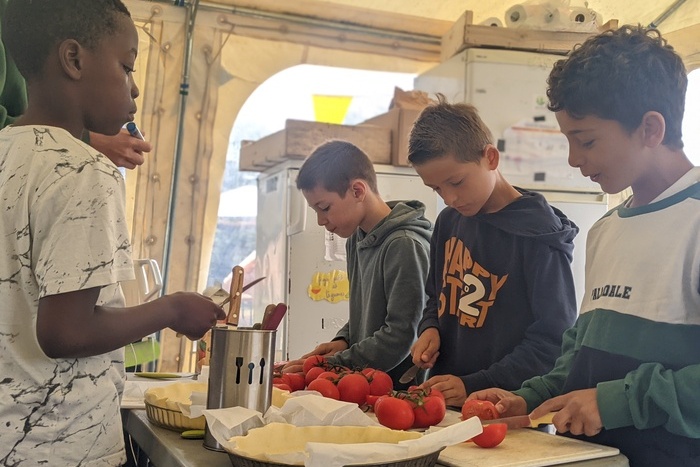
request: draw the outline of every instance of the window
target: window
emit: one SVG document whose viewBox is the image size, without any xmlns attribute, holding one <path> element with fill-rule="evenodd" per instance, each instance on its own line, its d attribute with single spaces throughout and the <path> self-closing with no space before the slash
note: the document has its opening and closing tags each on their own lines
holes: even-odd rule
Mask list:
<svg viewBox="0 0 700 467">
<path fill-rule="evenodd" d="M 283 129 L 287 119 L 316 121 L 312 96 L 346 96 L 352 98 L 342 123 L 352 125 L 387 111 L 396 87 L 406 90 L 413 89 L 414 74 L 381 72 L 308 65 L 299 65 L 274 75 L 256 89 L 240 110 L 231 133 L 220 203 L 217 230 L 214 242 L 207 285 L 223 282 L 234 264 L 240 264 L 248 269 L 254 265 L 255 253 L 255 222 L 257 202 L 256 172 L 239 172 L 238 162 L 241 140 L 256 140 Z M 240 315 L 245 316 L 245 300 Z M 252 272 L 245 277 L 252 278 L 256 275 Z"/>
</svg>

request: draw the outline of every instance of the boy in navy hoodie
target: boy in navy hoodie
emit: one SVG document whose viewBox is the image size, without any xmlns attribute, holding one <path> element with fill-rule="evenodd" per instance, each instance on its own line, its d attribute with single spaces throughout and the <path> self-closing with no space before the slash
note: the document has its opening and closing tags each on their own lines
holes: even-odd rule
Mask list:
<svg viewBox="0 0 700 467">
<path fill-rule="evenodd" d="M 447 405 L 461 406 L 469 393 L 494 386 L 506 389 L 517 389 L 525 379 L 550 371 L 559 352 L 563 333 L 576 319 L 575 293 L 571 265 L 574 238 L 579 230 L 562 212 L 550 206 L 540 194 L 516 188 L 509 184 L 498 170 L 499 154 L 490 132 L 473 106 L 465 104 L 448 104 L 440 94 L 437 104 L 425 108 L 414 124 L 410 137 L 408 158 L 426 185 L 434 189 L 448 205 L 438 216 L 431 241 L 429 274 L 426 286 L 428 300 L 418 330 L 419 338 L 412 348 L 413 363 L 430 369 L 430 377 L 422 387 L 433 387 L 444 393 Z"/>
</svg>

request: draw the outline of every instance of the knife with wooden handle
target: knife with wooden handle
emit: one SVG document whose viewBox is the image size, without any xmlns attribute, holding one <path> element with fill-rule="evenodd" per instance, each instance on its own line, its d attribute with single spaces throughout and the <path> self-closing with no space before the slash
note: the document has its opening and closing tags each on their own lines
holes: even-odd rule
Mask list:
<svg viewBox="0 0 700 467">
<path fill-rule="evenodd" d="M 226 320 L 226 324 L 236 327 L 238 326 L 241 302 L 244 274 L 244 269 L 240 266 L 235 266 L 232 271 L 232 278 L 230 290 L 230 296 L 229 311 Z"/>
<path fill-rule="evenodd" d="M 262 326 L 262 330 L 275 330 L 277 329 L 287 310 L 287 305 L 283 303 L 278 303 L 277 305 L 273 305 L 273 307 L 270 313 L 267 317 L 267 319 L 263 319 Z M 265 313 L 267 314 L 267 308 Z"/>
</svg>

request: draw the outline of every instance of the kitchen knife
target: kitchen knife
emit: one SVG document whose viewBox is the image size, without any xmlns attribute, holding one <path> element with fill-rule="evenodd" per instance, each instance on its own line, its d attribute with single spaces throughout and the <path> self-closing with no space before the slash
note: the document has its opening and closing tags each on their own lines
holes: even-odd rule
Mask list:
<svg viewBox="0 0 700 467">
<path fill-rule="evenodd" d="M 536 419 L 531 419 L 529 415 L 514 416 L 481 421 L 482 425 L 486 425 L 498 423 L 505 423 L 509 429 L 524 428 L 534 428 L 544 424 L 553 424 L 552 420 L 556 412 L 550 412 Z"/>
<path fill-rule="evenodd" d="M 278 303 L 266 321 L 264 320 L 262 324 L 262 330 L 276 330 L 284 316 L 287 310 L 287 305 L 283 303 Z"/>
<path fill-rule="evenodd" d="M 414 380 L 419 371 L 420 371 L 421 367 L 417 365 L 414 365 L 406 371 L 399 379 L 400 384 L 406 384 Z"/>
<path fill-rule="evenodd" d="M 238 326 L 242 292 L 244 273 L 242 266 L 235 266 L 232 271 L 232 278 L 230 290 L 230 296 L 229 311 L 226 320 L 226 324 L 236 327 Z"/>
<path fill-rule="evenodd" d="M 272 303 L 273 304 L 268 304 L 265 309 L 264 312 L 260 325 L 259 329 L 264 329 L 264 325 L 265 327 L 269 321 L 270 317 L 274 311 L 276 307 L 276 304 Z"/>
</svg>

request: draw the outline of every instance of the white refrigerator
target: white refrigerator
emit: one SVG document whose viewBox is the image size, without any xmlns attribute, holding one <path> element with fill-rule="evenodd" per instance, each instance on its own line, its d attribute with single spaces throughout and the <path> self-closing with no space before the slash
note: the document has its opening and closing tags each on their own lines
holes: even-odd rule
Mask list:
<svg viewBox="0 0 700 467">
<path fill-rule="evenodd" d="M 549 202 L 560 209 L 579 226 L 580 231 L 575 240 L 573 268 L 577 299 L 580 305 L 584 286 L 585 242 L 588 230 L 608 209 L 608 197 L 600 189 L 599 185 L 582 176 L 578 169 L 568 166 L 568 142 L 560 132 L 553 113 L 547 109 L 546 81 L 554 63 L 564 57 L 557 55 L 508 50 L 469 48 L 415 78 L 414 87 L 434 97 L 435 93 L 442 93 L 450 103 L 465 102 L 475 106 L 497 142 L 501 155 L 499 169 L 511 184 L 542 193 Z"/>
<path fill-rule="evenodd" d="M 346 270 L 344 259 L 344 239 L 329 238 L 324 228 L 318 225 L 316 215 L 295 185 L 300 161 L 288 161 L 262 172 L 258 178 L 258 210 L 256 234 L 256 275 L 267 278 L 254 287 L 254 321 L 260 322 L 266 304 L 283 302 L 288 305 L 288 312 L 277 332 L 277 361 L 296 358 L 314 348 L 317 344 L 331 340 L 348 319 L 348 300 L 338 294 L 323 298 L 314 293 L 314 285 L 321 279 L 341 284 Z M 376 165 L 379 192 L 385 201 L 414 199 L 422 201 L 426 206 L 426 216 L 433 223 L 437 215 L 438 197 L 431 189 L 427 188 L 412 168 Z M 243 326 L 249 326 L 253 323 L 239 323 Z"/>
</svg>

